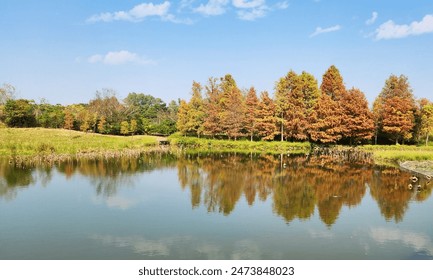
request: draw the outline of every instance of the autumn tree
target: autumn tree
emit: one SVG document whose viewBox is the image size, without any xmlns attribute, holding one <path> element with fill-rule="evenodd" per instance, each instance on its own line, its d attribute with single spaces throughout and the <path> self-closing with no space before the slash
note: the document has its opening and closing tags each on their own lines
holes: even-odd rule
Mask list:
<svg viewBox="0 0 433 280">
<path fill-rule="evenodd" d="M 265 91 L 261 93 L 260 100 L 258 107 L 257 119 L 256 121 L 258 133 L 262 140 L 273 140 L 275 135 L 276 129 L 277 118 L 275 117 L 276 111 L 276 107 L 273 101 L 269 96 L 268 92 Z"/>
<path fill-rule="evenodd" d="M 245 129 L 246 133 L 250 136 L 250 140 L 253 141 L 254 136 L 258 134 L 257 123 L 258 111 L 258 107 L 259 101 L 257 97 L 256 91 L 254 87 L 251 87 L 248 91 L 246 98 L 245 104 L 246 108 L 245 115 Z"/>
<path fill-rule="evenodd" d="M 178 111 L 178 116 L 176 126 L 177 126 L 177 130 L 183 135 L 187 135 L 188 129 L 188 124 L 187 126 L 188 120 L 188 114 L 189 108 L 188 104 L 185 100 L 181 100 L 180 103 Z"/>
<path fill-rule="evenodd" d="M 415 112 L 415 103 L 411 88 L 407 77 L 403 75 L 398 76 L 392 75 L 386 80 L 384 87 L 376 99 L 374 105 L 374 112 L 376 125 L 378 132 L 383 134 L 390 139 L 394 140 L 397 145 L 400 139 L 401 141 L 412 139 L 412 134 L 415 123 L 414 110 Z"/>
<path fill-rule="evenodd" d="M 427 147 L 429 139 L 429 135 L 433 134 L 433 104 L 432 102 L 428 102 L 428 103 L 422 106 L 421 109 L 420 132 L 425 138 L 425 144 Z"/>
<path fill-rule="evenodd" d="M 319 96 L 319 92 L 316 79 L 310 74 L 304 71 L 299 76 L 292 70 L 284 77 L 279 79 L 275 88 L 275 101 L 281 139 L 303 140 L 307 139 L 308 118 Z"/>
<path fill-rule="evenodd" d="M 346 90 L 343 81 L 343 79 L 338 69 L 333 65 L 329 67 L 325 73 L 322 78 L 322 82 L 320 88 L 322 94 L 325 94 L 331 97 L 332 100 L 337 101 L 341 99 Z"/>
<path fill-rule="evenodd" d="M 343 132 L 343 136 L 349 139 L 351 146 L 354 142 L 371 139 L 374 133 L 374 125 L 372 112 L 368 109 L 368 103 L 363 92 L 355 88 L 353 88 L 344 93 L 340 101 L 343 112 L 342 116 L 343 116 L 342 122 Z"/>
<path fill-rule="evenodd" d="M 323 93 L 316 104 L 310 117 L 310 123 L 308 131 L 311 139 L 313 141 L 325 144 L 334 143 L 342 138 L 342 129 L 341 106 L 328 95 Z"/>
<path fill-rule="evenodd" d="M 227 135 L 229 139 L 234 138 L 235 140 L 242 135 L 242 131 L 244 127 L 245 107 L 243 97 L 241 92 L 237 86 L 235 80 L 230 74 L 226 74 L 221 80 L 221 97 L 219 101 L 220 107 L 219 105 L 220 111 L 219 115 L 220 119 L 221 127 L 223 131 Z"/>
<path fill-rule="evenodd" d="M 213 137 L 214 137 L 222 132 L 221 126 L 220 107 L 220 100 L 222 96 L 221 92 L 220 87 L 216 78 L 209 78 L 208 83 L 205 87 L 206 96 L 205 105 L 205 112 L 203 128 L 204 128 L 204 133 Z"/>
<path fill-rule="evenodd" d="M 338 70 L 333 64 L 325 73 L 322 78 L 322 82 L 320 87 L 321 91 L 321 95 L 312 112 L 309 118 L 310 122 L 308 131 L 311 139 L 316 142 L 329 144 L 330 143 L 334 143 L 338 141 L 342 138 L 342 135 L 345 130 L 343 126 L 343 117 L 344 111 L 341 105 L 341 101 L 346 91 L 343 81 L 343 79 Z"/>
<path fill-rule="evenodd" d="M 65 115 L 63 128 L 65 129 L 72 130 L 74 126 L 74 117 L 72 113 L 68 110 L 65 110 Z"/>
<path fill-rule="evenodd" d="M 102 134 L 106 133 L 106 120 L 105 116 L 102 116 L 99 120 L 97 125 L 98 131 L 98 132 Z"/>
<path fill-rule="evenodd" d="M 203 133 L 204 111 L 204 102 L 202 96 L 202 86 L 198 83 L 194 81 L 192 87 L 192 96 L 188 104 L 187 120 L 186 125 L 186 130 L 190 133 L 199 136 Z"/>
</svg>

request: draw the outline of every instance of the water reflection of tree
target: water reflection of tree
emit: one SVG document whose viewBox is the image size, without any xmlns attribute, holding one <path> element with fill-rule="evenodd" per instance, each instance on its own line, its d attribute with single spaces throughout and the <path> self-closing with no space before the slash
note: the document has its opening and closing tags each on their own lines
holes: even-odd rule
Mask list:
<svg viewBox="0 0 433 280">
<path fill-rule="evenodd" d="M 374 195 L 374 187 L 383 184 L 383 190 L 388 188 L 386 182 L 376 182 L 371 183 L 374 170 L 370 166 L 340 163 L 333 158 L 325 157 L 290 157 L 227 155 L 216 155 L 203 157 L 190 155 L 184 158 L 180 158 L 177 163 L 179 179 L 182 187 L 190 189 L 192 206 L 197 207 L 202 203 L 211 212 L 220 212 L 227 215 L 234 209 L 236 204 L 243 195 L 249 205 L 253 205 L 256 198 L 264 200 L 271 194 L 272 195 L 274 212 L 284 218 L 287 223 L 295 219 L 310 219 L 317 207 L 319 216 L 326 225 L 330 226 L 336 222 L 343 206 L 354 207 L 360 203 L 365 194 L 367 185 L 372 185 Z M 393 197 L 388 197 L 385 191 L 379 205 L 393 204 Z M 384 216 L 388 218 L 387 212 L 383 212 Z"/>
<path fill-rule="evenodd" d="M 10 164 L 9 161 L 5 159 L 0 160 L 0 198 L 4 198 L 7 200 L 11 200 L 15 198 L 17 194 L 18 189 L 27 187 L 35 181 L 32 169 L 21 167 L 23 168 L 16 168 L 12 161 Z"/>
<path fill-rule="evenodd" d="M 176 157 L 171 154 L 151 153 L 153 154 L 146 154 L 140 157 L 121 157 L 113 159 L 102 159 L 84 160 L 84 159 L 65 162 L 59 164 L 58 168 L 59 172 L 64 173 L 68 178 L 74 174 L 78 173 L 90 179 L 93 186 L 95 186 L 97 195 L 108 197 L 112 196 L 117 193 L 118 187 L 124 187 L 133 185 L 133 181 L 132 179 L 137 173 L 141 173 L 158 169 L 167 168 L 175 164 Z"/>
<path fill-rule="evenodd" d="M 275 211 L 289 222 L 295 218 L 304 219 L 308 219 L 313 215 L 316 204 L 318 209 L 319 215 L 322 221 L 329 226 L 335 223 L 343 205 L 350 207 L 360 203 L 365 193 L 365 184 L 371 175 L 370 169 L 354 165 L 350 165 L 336 162 L 335 159 L 324 157 L 317 157 L 306 159 L 301 157 L 289 159 L 283 174 L 280 178 L 274 192 L 274 207 Z"/>
<path fill-rule="evenodd" d="M 432 188 L 427 180 L 424 179 L 424 176 L 418 176 L 417 182 L 412 182 L 410 174 L 397 169 L 385 169 L 383 170 L 377 169 L 372 178 L 370 187 L 371 195 L 377 202 L 383 216 L 388 220 L 394 219 L 397 222 L 402 221 L 405 213 L 409 206 L 409 203 L 411 199 L 418 201 L 425 201 L 431 194 Z"/>
</svg>

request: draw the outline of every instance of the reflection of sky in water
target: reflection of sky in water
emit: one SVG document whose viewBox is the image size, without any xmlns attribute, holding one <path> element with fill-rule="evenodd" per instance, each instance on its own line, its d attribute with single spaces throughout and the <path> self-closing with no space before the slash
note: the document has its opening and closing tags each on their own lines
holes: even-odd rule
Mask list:
<svg viewBox="0 0 433 280">
<path fill-rule="evenodd" d="M 422 252 L 427 254 L 433 257 L 433 246 L 432 239 L 428 236 L 422 233 L 418 233 L 399 229 L 395 228 L 388 228 L 380 227 L 378 228 L 372 228 L 370 231 L 370 235 L 373 240 L 381 244 L 392 242 L 402 243 L 412 248 L 417 252 Z"/>
<path fill-rule="evenodd" d="M 279 158 L 274 163 L 273 158 L 240 160 L 228 157 L 210 159 L 205 157 L 196 160 L 192 157 L 168 164 L 152 161 L 152 167 L 122 162 L 122 168 L 119 164 L 75 165 L 65 177 L 63 169 L 40 168 L 16 171 L 9 166 L 0 166 L 0 258 L 33 259 L 93 258 L 146 259 L 392 259 L 433 258 L 431 218 L 433 203 L 429 190 L 420 193 L 407 191 L 408 174 L 393 170 L 384 172 L 367 168 L 360 170 L 342 165 L 325 164 L 325 168 L 315 166 L 303 167 L 301 161 L 290 164 L 284 169 L 279 169 Z"/>
</svg>

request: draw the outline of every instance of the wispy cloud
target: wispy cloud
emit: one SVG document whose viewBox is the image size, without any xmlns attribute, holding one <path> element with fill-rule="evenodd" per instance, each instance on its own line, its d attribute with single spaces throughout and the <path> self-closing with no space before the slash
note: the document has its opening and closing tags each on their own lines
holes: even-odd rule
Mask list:
<svg viewBox="0 0 433 280">
<path fill-rule="evenodd" d="M 414 21 L 408 25 L 406 24 L 401 25 L 397 24 L 390 20 L 384 23 L 377 28 L 375 32 L 375 37 L 377 40 L 386 39 L 395 39 L 402 38 L 410 36 L 415 36 L 424 34 L 429 33 L 433 33 L 433 15 L 426 15 L 420 22 Z"/>
<path fill-rule="evenodd" d="M 140 22 L 150 17 L 158 18 L 162 21 L 167 21 L 175 23 L 192 24 L 195 22 L 189 18 L 183 19 L 179 17 L 186 10 L 205 17 L 218 16 L 225 14 L 230 11 L 236 14 L 238 18 L 242 20 L 253 21 L 259 18 L 265 17 L 271 11 L 288 9 L 289 5 L 288 1 L 284 1 L 277 2 L 269 6 L 266 4 L 266 0 L 208 0 L 203 3 L 194 5 L 195 0 L 181 0 L 178 4 L 174 12 L 170 12 L 172 5 L 170 1 L 166 1 L 160 4 L 148 3 L 142 3 L 133 7 L 132 9 L 123 11 L 107 12 L 92 15 L 86 20 L 88 23 L 107 22 L 119 21 Z"/>
<path fill-rule="evenodd" d="M 256 8 L 265 5 L 266 0 L 249 0 L 251 1 L 245 0 L 233 0 L 232 2 L 234 7 L 239 8 Z"/>
<path fill-rule="evenodd" d="M 376 21 L 378 17 L 378 13 L 374 11 L 373 13 L 372 11 L 372 15 L 371 18 L 370 18 L 365 22 L 367 25 L 371 25 Z"/>
<path fill-rule="evenodd" d="M 280 10 L 287 9 L 289 5 L 287 1 L 278 2 L 274 4 L 274 5 L 270 7 L 267 5 L 265 0 L 252 0 L 248 1 L 244 0 L 233 0 L 232 3 L 233 7 L 238 10 L 236 11 L 238 18 L 242 20 L 253 21 L 259 18 L 265 17 L 268 13 L 274 10 Z"/>
<path fill-rule="evenodd" d="M 281 2 L 277 2 L 275 5 L 276 8 L 282 10 L 286 9 L 290 6 L 289 5 L 288 1 L 283 1 Z"/>
<path fill-rule="evenodd" d="M 199 13 L 206 16 L 212 16 L 221 15 L 225 13 L 226 11 L 226 7 L 229 2 L 228 0 L 209 0 L 208 3 L 204 4 L 199 4 L 201 5 L 194 9 L 194 12 Z"/>
<path fill-rule="evenodd" d="M 314 37 L 321 34 L 326 33 L 333 32 L 337 31 L 341 29 L 341 26 L 339 25 L 334 25 L 336 26 L 329 27 L 327 28 L 317 27 L 315 31 L 311 34 L 310 33 L 310 37 Z"/>
<path fill-rule="evenodd" d="M 183 20 L 177 18 L 172 14 L 168 13 L 171 5 L 169 1 L 166 1 L 160 4 L 146 3 L 142 3 L 133 7 L 133 8 L 128 11 L 107 12 L 93 15 L 87 19 L 87 22 L 92 23 L 101 22 L 124 21 L 136 22 L 140 22 L 144 20 L 149 17 L 158 17 L 164 21 L 169 21 L 175 23 L 183 23 L 188 24 L 192 22 L 189 19 Z"/>
<path fill-rule="evenodd" d="M 155 63 L 151 60 L 146 59 L 142 57 L 141 57 L 135 53 L 132 53 L 128 51 L 122 50 L 121 51 L 117 51 L 109 52 L 105 55 L 97 54 L 88 57 L 87 61 L 90 63 L 101 63 L 111 65 L 117 65 L 129 63 L 144 64 L 150 64 Z"/>
<path fill-rule="evenodd" d="M 370 236 L 377 242 L 381 243 L 392 242 L 397 242 L 402 243 L 409 246 L 413 248 L 417 251 L 423 251 L 427 253 L 431 256 L 433 256 L 433 244 L 431 239 L 427 236 L 421 233 L 401 230 L 399 229 L 377 228 L 373 228 L 370 232 Z"/>
<path fill-rule="evenodd" d="M 253 21 L 259 18 L 265 17 L 269 9 L 265 6 L 261 6 L 263 7 L 253 8 L 255 9 L 241 10 L 237 11 L 238 18 L 242 20 L 251 21 Z"/>
</svg>

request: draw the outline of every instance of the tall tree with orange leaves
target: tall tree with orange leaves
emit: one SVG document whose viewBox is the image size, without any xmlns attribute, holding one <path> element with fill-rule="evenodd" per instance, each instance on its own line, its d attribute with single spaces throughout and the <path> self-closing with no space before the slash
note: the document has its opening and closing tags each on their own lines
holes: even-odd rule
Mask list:
<svg viewBox="0 0 433 280">
<path fill-rule="evenodd" d="M 415 118 L 414 114 L 415 110 L 415 103 L 411 88 L 407 77 L 403 75 L 398 76 L 392 75 L 386 80 L 384 87 L 375 101 L 373 109 L 374 109 L 375 120 L 378 133 L 381 133 L 398 144 L 400 140 L 410 140 L 412 137 L 413 129 L 415 125 Z"/>
<path fill-rule="evenodd" d="M 258 133 L 262 140 L 273 140 L 276 132 L 277 126 L 276 128 L 277 118 L 275 117 L 276 111 L 276 107 L 273 101 L 269 96 L 268 92 L 265 91 L 261 93 L 259 105 L 258 104 L 257 125 Z"/>
<path fill-rule="evenodd" d="M 328 95 L 323 93 L 316 104 L 310 117 L 310 123 L 308 131 L 310 136 L 310 139 L 316 142 L 327 144 L 334 143 L 342 138 L 342 117 L 341 106 Z"/>
<path fill-rule="evenodd" d="M 349 139 L 351 145 L 360 141 L 367 140 L 371 139 L 374 133 L 374 125 L 372 112 L 368 109 L 368 103 L 363 92 L 356 88 L 352 88 L 343 94 L 342 98 L 340 100 L 343 112 L 342 116 L 343 134 L 344 137 Z"/>
<path fill-rule="evenodd" d="M 253 141 L 254 136 L 256 136 L 258 132 L 257 126 L 257 122 L 258 108 L 259 101 L 257 97 L 256 91 L 254 87 L 251 87 L 248 92 L 246 96 L 245 104 L 246 108 L 245 115 L 245 128 L 246 134 L 250 136 L 250 141 Z"/>
<path fill-rule="evenodd" d="M 344 112 L 341 105 L 341 101 L 346 91 L 343 81 L 338 69 L 333 64 L 325 73 L 322 78 L 321 88 L 321 95 L 313 110 L 309 119 L 310 119 L 309 131 L 310 139 L 316 142 L 328 144 L 329 143 L 335 143 L 341 139 L 345 130 L 343 126 L 343 116 Z"/>
<path fill-rule="evenodd" d="M 204 134 L 214 137 L 222 132 L 221 126 L 220 109 L 220 100 L 222 95 L 221 93 L 220 86 L 218 83 L 216 78 L 209 78 L 208 83 L 205 87 L 206 99 L 204 103 L 204 121 L 203 126 Z"/>
</svg>

